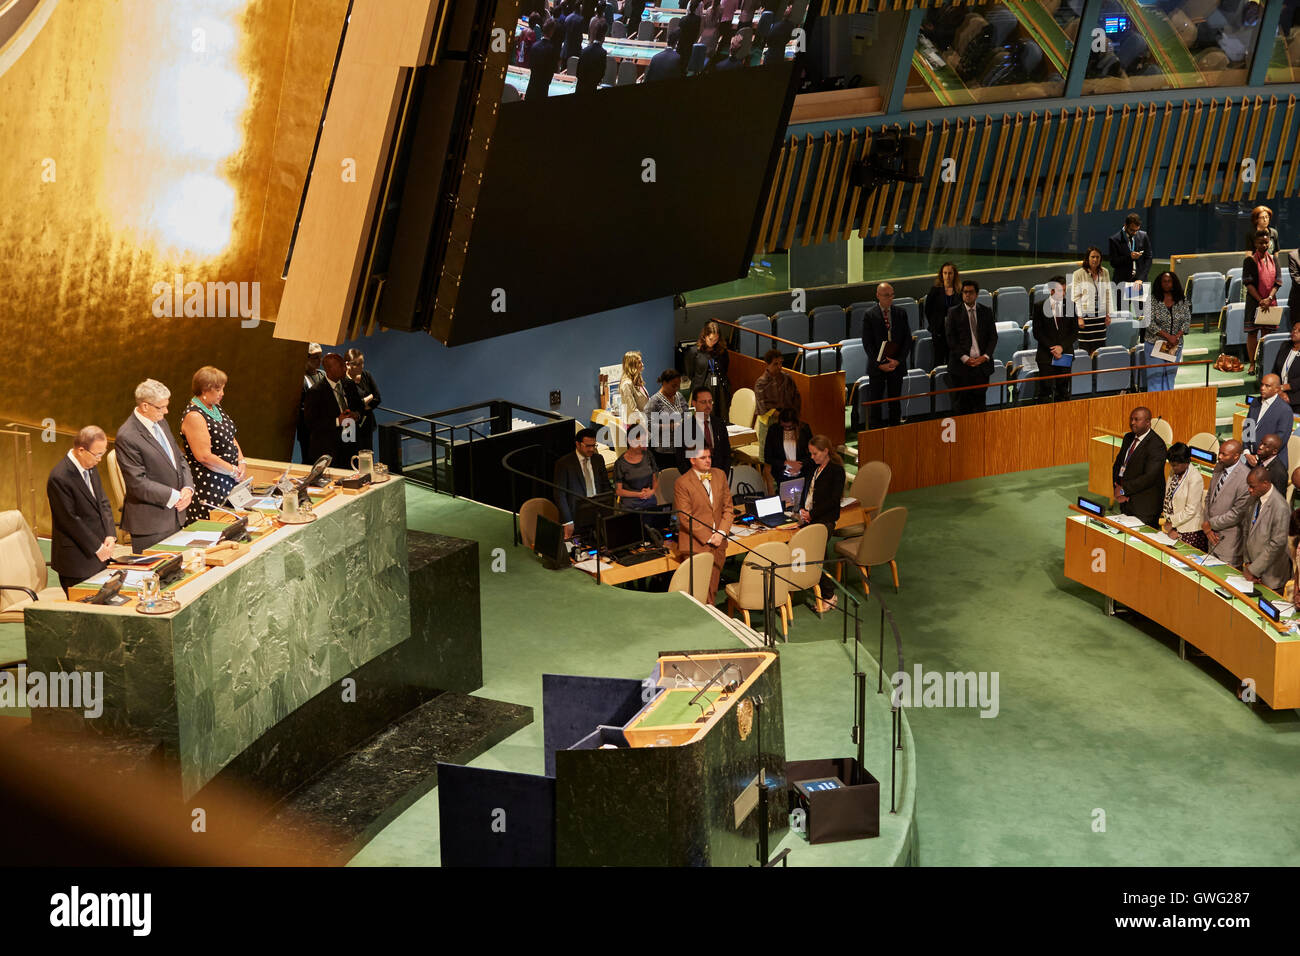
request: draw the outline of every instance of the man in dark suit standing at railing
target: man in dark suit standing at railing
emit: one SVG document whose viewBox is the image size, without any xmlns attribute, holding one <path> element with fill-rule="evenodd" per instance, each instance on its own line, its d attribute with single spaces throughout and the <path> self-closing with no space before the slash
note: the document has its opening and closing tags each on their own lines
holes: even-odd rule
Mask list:
<svg viewBox="0 0 1300 956">
<path fill-rule="evenodd" d="M 1065 293 L 1066 281 L 1064 276 L 1055 276 L 1048 282 L 1049 294 L 1043 301 L 1039 314 L 1033 318 L 1032 331 L 1037 344 L 1036 360 L 1040 377 L 1069 374 L 1072 369 L 1072 361 L 1077 339 L 1077 323 L 1073 314 L 1072 303 Z M 1069 399 L 1071 392 L 1071 378 L 1062 377 L 1039 382 L 1039 402 L 1063 401 Z"/>
<path fill-rule="evenodd" d="M 1122 513 L 1140 518 L 1146 525 L 1157 528 L 1164 497 L 1164 466 L 1168 450 L 1162 438 L 1151 429 L 1151 414 L 1148 408 L 1140 406 L 1131 411 L 1130 418 L 1131 431 L 1125 435 L 1113 466 L 1114 498 L 1121 506 Z"/>
<path fill-rule="evenodd" d="M 864 314 L 863 343 L 868 362 L 869 398 L 873 403 L 887 397 L 894 399 L 901 395 L 909 350 L 912 344 L 911 332 L 905 311 L 900 307 L 893 305 L 894 291 L 891 283 L 883 282 L 877 286 L 876 294 L 877 302 L 868 308 Z M 871 404 L 867 407 L 868 428 L 879 428 L 882 422 L 882 404 Z M 888 425 L 898 425 L 901 421 L 901 402 L 891 400 L 884 407 L 888 409 Z"/>
<path fill-rule="evenodd" d="M 996 328 L 991 310 L 986 306 L 977 303 L 979 287 L 976 281 L 968 279 L 962 281 L 962 303 L 952 308 L 947 316 L 946 331 L 949 348 L 949 370 L 953 387 L 971 386 L 988 382 L 993 370 L 993 356 L 997 340 Z M 986 407 L 986 390 L 974 388 L 953 394 L 953 408 L 958 413 L 981 412 Z"/>
</svg>

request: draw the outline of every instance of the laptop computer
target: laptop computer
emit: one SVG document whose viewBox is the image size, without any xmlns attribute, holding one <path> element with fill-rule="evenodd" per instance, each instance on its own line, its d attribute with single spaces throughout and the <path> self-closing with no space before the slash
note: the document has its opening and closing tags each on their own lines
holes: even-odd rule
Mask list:
<svg viewBox="0 0 1300 956">
<path fill-rule="evenodd" d="M 787 512 L 793 514 L 799 507 L 803 494 L 805 479 L 801 477 L 781 482 L 779 489 L 779 496 Z"/>
<path fill-rule="evenodd" d="M 783 507 L 781 496 L 772 496 L 759 499 L 750 503 L 751 512 L 755 517 L 755 522 L 774 528 L 786 523 L 787 519 Z"/>
</svg>

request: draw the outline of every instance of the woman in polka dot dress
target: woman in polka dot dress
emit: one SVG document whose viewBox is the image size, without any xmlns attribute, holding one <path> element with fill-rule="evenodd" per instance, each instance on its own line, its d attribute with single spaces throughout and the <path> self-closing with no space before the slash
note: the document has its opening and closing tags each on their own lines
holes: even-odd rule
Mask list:
<svg viewBox="0 0 1300 956">
<path fill-rule="evenodd" d="M 230 491 L 247 473 L 244 456 L 235 437 L 237 428 L 232 419 L 220 407 L 227 378 L 225 372 L 210 366 L 197 370 L 193 378 L 193 397 L 182 418 L 182 446 L 195 481 L 193 501 L 186 512 L 187 522 L 208 519 L 212 508 L 226 506 L 226 498 Z"/>
</svg>

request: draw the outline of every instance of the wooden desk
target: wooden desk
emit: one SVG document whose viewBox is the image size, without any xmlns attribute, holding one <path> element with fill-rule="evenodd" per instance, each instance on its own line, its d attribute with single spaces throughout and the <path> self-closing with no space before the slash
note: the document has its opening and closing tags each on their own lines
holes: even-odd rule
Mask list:
<svg viewBox="0 0 1300 956">
<path fill-rule="evenodd" d="M 601 584 L 620 585 L 644 578 L 675 571 L 682 561 L 674 547 L 667 556 L 632 566 L 625 566 L 614 564 L 602 565 L 599 579 Z M 754 533 L 728 543 L 727 558 L 745 554 L 759 545 L 773 541 L 788 542 L 799 529 L 794 525 L 784 525 L 777 528 Z M 866 513 L 862 505 L 856 501 L 851 505 L 843 507 L 836 525 L 836 530 L 866 523 Z M 591 577 L 596 578 L 594 573 L 582 571 Z"/>
<path fill-rule="evenodd" d="M 1065 576 L 1103 594 L 1168 629 L 1222 665 L 1237 677 L 1253 679 L 1257 695 L 1275 709 L 1300 708 L 1300 636 L 1281 632 L 1263 616 L 1254 603 L 1239 599 L 1225 600 L 1213 590 L 1229 571 L 1224 565 L 1189 572 L 1169 564 L 1170 549 L 1163 548 L 1143 535 L 1129 532 L 1114 535 L 1078 515 L 1066 517 Z M 1175 550 L 1193 557 L 1201 553 L 1184 545 Z M 1280 600 L 1272 591 L 1257 585 L 1264 597 Z"/>
</svg>

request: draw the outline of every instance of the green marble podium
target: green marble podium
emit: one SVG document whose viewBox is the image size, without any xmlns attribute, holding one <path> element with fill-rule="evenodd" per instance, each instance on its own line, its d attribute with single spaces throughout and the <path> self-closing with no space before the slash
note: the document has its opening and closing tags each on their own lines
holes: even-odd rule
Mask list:
<svg viewBox="0 0 1300 956">
<path fill-rule="evenodd" d="M 33 731 L 83 731 L 159 742 L 165 756 L 179 765 L 181 796 L 187 800 L 273 726 L 318 694 L 411 636 L 404 481 L 395 477 L 356 496 L 337 495 L 317 508 L 318 521 L 280 529 L 254 545 L 251 554 L 224 568 L 214 568 L 175 592 L 183 607 L 165 616 L 147 616 L 131 610 L 68 603 L 35 607 L 25 613 L 29 669 L 43 671 L 103 671 L 103 715 L 91 721 L 78 712 L 48 708 L 32 710 Z"/>
</svg>

